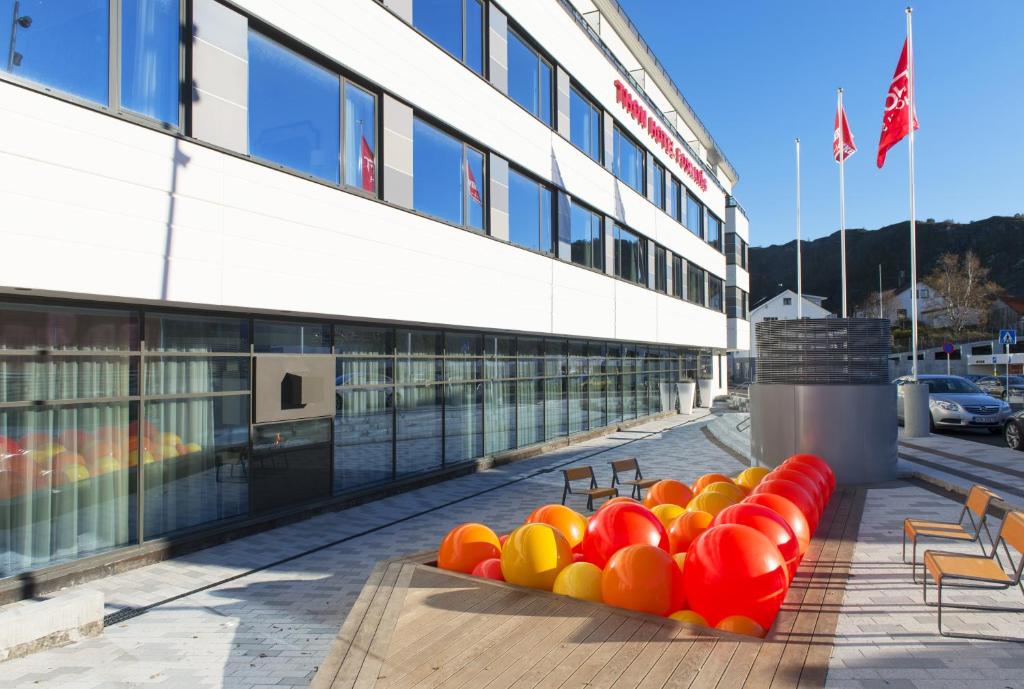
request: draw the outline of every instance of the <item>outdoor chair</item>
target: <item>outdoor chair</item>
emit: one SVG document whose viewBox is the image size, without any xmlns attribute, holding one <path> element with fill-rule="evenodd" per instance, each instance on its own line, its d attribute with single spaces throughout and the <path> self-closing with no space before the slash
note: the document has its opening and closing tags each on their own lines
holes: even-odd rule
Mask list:
<svg viewBox="0 0 1024 689">
<path fill-rule="evenodd" d="M 613 476 L 611 484 L 613 488 L 618 484 L 631 486 L 631 497 L 640 500 L 643 489 L 649 488 L 661 479 L 644 479 L 641 472 L 637 459 L 633 457 L 625 459 L 617 460 L 610 463 L 612 468 Z M 630 479 L 623 479 L 619 477 L 620 472 L 628 475 L 628 472 L 633 472 L 633 477 Z"/>
<path fill-rule="evenodd" d="M 947 585 L 960 586 L 959 582 L 970 582 L 973 588 L 984 588 L 988 590 L 1006 590 L 1017 586 L 1024 594 L 1024 584 L 1021 580 L 1024 567 L 1024 511 L 1007 512 L 1001 526 L 999 534 L 989 555 L 970 555 L 927 550 L 924 555 L 923 596 L 925 604 L 938 609 L 937 624 L 940 635 L 961 638 L 1024 642 L 1024 638 L 942 631 L 942 613 L 944 608 L 1024 613 L 1024 607 L 1018 608 L 957 603 L 943 603 L 943 587 Z M 935 580 L 938 592 L 937 603 L 929 603 L 927 597 L 927 582 L 929 575 Z M 1012 574 L 1007 574 L 996 555 L 1000 543 L 1004 546 Z M 1017 551 L 1019 560 L 1015 567 L 1009 548 Z M 1024 628 L 1024 623 L 1013 627 L 1020 629 Z"/>
<path fill-rule="evenodd" d="M 987 525 L 988 508 L 992 500 L 999 497 L 982 486 L 975 484 L 970 490 L 956 522 L 945 522 L 914 519 L 904 519 L 904 526 L 902 558 L 906 565 L 906 548 L 908 537 L 912 545 L 912 576 L 914 583 L 921 583 L 916 577 L 916 551 L 918 539 L 923 538 L 952 540 L 966 543 L 977 542 L 983 554 L 986 549 L 980 538 L 981 530 L 985 530 L 990 543 L 994 543 L 991 533 Z M 970 519 L 970 530 L 964 527 L 964 516 Z"/>
<path fill-rule="evenodd" d="M 599 488 L 593 470 L 591 466 L 582 466 L 562 470 L 564 478 L 564 489 L 561 503 L 564 505 L 568 495 L 587 495 L 587 510 L 593 511 L 593 498 L 608 498 L 618 495 L 618 491 L 615 487 L 605 488 Z M 588 488 L 573 488 L 572 481 L 588 480 Z"/>
</svg>

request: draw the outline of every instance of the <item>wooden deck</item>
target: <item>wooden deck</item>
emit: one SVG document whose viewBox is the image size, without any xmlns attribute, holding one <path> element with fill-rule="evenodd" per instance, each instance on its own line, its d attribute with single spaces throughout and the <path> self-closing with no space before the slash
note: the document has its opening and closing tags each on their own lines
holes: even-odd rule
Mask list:
<svg viewBox="0 0 1024 689">
<path fill-rule="evenodd" d="M 426 564 L 433 554 L 381 562 L 369 578 L 312 683 L 310 689 L 437 687 L 493 688 L 504 687 L 606 687 L 610 688 L 699 687 L 823 687 L 864 502 L 864 489 L 838 489 L 833 496 L 768 638 L 760 640 L 680 624 L 674 621 L 439 570 Z"/>
</svg>

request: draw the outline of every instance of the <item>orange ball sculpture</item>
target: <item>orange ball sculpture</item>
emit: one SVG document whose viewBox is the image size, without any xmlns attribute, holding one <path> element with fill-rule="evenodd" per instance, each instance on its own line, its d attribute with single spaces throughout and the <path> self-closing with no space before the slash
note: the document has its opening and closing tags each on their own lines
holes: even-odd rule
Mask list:
<svg viewBox="0 0 1024 689">
<path fill-rule="evenodd" d="M 467 523 L 454 527 L 442 540 L 438 555 L 438 568 L 470 574 L 482 560 L 501 557 L 501 547 L 497 536 L 489 527 L 478 523 Z"/>
<path fill-rule="evenodd" d="M 474 576 L 500 581 L 504 581 L 504 577 L 501 568 L 501 560 L 498 558 L 489 558 L 478 563 L 470 573 Z"/>
<path fill-rule="evenodd" d="M 526 587 L 550 591 L 558 574 L 573 561 L 571 548 L 568 542 L 557 529 L 547 524 L 531 523 L 515 529 L 510 535 L 501 553 L 501 567 L 503 576 L 508 583 Z"/>
<path fill-rule="evenodd" d="M 586 530 L 587 522 L 584 517 L 570 508 L 560 504 L 549 504 L 536 509 L 526 518 L 526 523 L 545 523 L 557 529 L 569 541 L 570 546 L 574 548 L 582 542 Z"/>
<path fill-rule="evenodd" d="M 616 552 L 630 545 L 650 545 L 664 550 L 667 554 L 669 547 L 668 535 L 663 525 L 651 511 L 641 505 L 626 503 L 617 503 L 608 506 L 594 513 L 590 518 L 582 546 L 585 560 L 602 569 Z"/>
<path fill-rule="evenodd" d="M 669 526 L 668 531 L 670 550 L 673 554 L 686 552 L 692 542 L 711 525 L 715 515 L 698 510 L 689 510 L 681 515 Z"/>
<path fill-rule="evenodd" d="M 735 615 L 723 619 L 714 627 L 718 630 L 732 633 L 762 638 L 766 635 L 766 629 L 751 618 L 739 615 Z"/>
<path fill-rule="evenodd" d="M 784 560 L 777 547 L 765 536 L 751 527 L 738 524 L 714 525 L 694 541 L 687 553 L 685 570 L 683 574 L 690 607 L 713 625 L 732 615 L 748 616 L 766 629 L 770 627 L 784 599 L 789 581 Z"/>
<path fill-rule="evenodd" d="M 719 482 L 732 482 L 732 478 L 719 473 L 709 473 L 698 478 L 693 485 L 692 489 L 693 495 L 698 495 L 711 484 Z"/>
<path fill-rule="evenodd" d="M 681 622 L 697 626 L 708 627 L 706 620 L 701 616 L 691 610 L 680 610 L 670 614 L 668 618 Z"/>
<path fill-rule="evenodd" d="M 630 545 L 616 552 L 607 563 L 602 575 L 602 600 L 608 605 L 655 615 L 666 616 L 682 608 L 686 602 L 683 581 L 683 573 L 669 554 L 663 549 L 650 545 Z"/>
<path fill-rule="evenodd" d="M 643 504 L 649 509 L 662 504 L 672 504 L 684 507 L 693 497 L 692 491 L 684 484 L 675 480 L 667 479 L 654 484 L 648 491 L 644 498 Z"/>
<path fill-rule="evenodd" d="M 641 502 L 630 497 L 626 496 L 617 496 L 607 500 L 599 506 L 595 512 L 599 511 L 612 504 L 625 503 L 629 503 L 639 505 L 643 504 Z"/>
<path fill-rule="evenodd" d="M 816 455 L 804 453 L 805 454 L 797 454 L 790 457 L 786 460 L 786 463 L 793 462 L 791 463 L 803 464 L 811 466 L 818 470 L 827 480 L 831 491 L 834 490 L 836 485 L 835 475 L 831 468 L 825 460 Z"/>
<path fill-rule="evenodd" d="M 811 533 L 809 525 L 801 510 L 791 501 L 781 496 L 772 494 L 756 494 L 748 497 L 742 502 L 746 504 L 755 504 L 764 506 L 774 511 L 784 519 L 793 531 L 798 543 L 799 553 L 801 557 L 807 552 L 811 538 Z"/>
<path fill-rule="evenodd" d="M 785 562 L 790 582 L 795 574 L 801 558 L 798 539 L 792 529 L 782 516 L 770 508 L 752 503 L 742 503 L 728 507 L 716 516 L 713 525 L 726 524 L 740 524 L 751 527 L 763 534 L 777 547 Z"/>
<path fill-rule="evenodd" d="M 792 481 L 774 478 L 774 476 L 769 476 L 752 491 L 752 496 L 765 493 L 779 495 L 789 500 L 800 509 L 807 521 L 812 533 L 816 527 L 818 515 L 815 498 L 801 485 Z"/>
</svg>

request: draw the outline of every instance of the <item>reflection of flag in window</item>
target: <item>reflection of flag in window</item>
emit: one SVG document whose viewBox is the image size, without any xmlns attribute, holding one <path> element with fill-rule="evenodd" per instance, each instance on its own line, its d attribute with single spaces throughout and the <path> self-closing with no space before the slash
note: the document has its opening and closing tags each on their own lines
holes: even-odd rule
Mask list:
<svg viewBox="0 0 1024 689">
<path fill-rule="evenodd" d="M 482 199 L 473 173 L 471 167 L 467 161 L 466 166 L 468 181 L 469 194 L 472 200 L 478 203 L 482 203 Z"/>
<path fill-rule="evenodd" d="M 360 165 L 362 181 L 361 185 L 364 190 L 372 192 L 375 191 L 375 164 L 373 152 L 364 136 L 361 136 L 361 143 Z"/>
</svg>

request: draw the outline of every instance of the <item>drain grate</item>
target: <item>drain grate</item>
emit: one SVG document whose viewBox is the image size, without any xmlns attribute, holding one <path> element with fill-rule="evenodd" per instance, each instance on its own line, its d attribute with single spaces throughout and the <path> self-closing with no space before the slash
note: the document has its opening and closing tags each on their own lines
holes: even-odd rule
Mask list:
<svg viewBox="0 0 1024 689">
<path fill-rule="evenodd" d="M 110 614 L 104 616 L 103 623 L 105 627 L 114 625 L 141 615 L 146 612 L 147 608 L 141 608 L 127 607 Z"/>
</svg>

